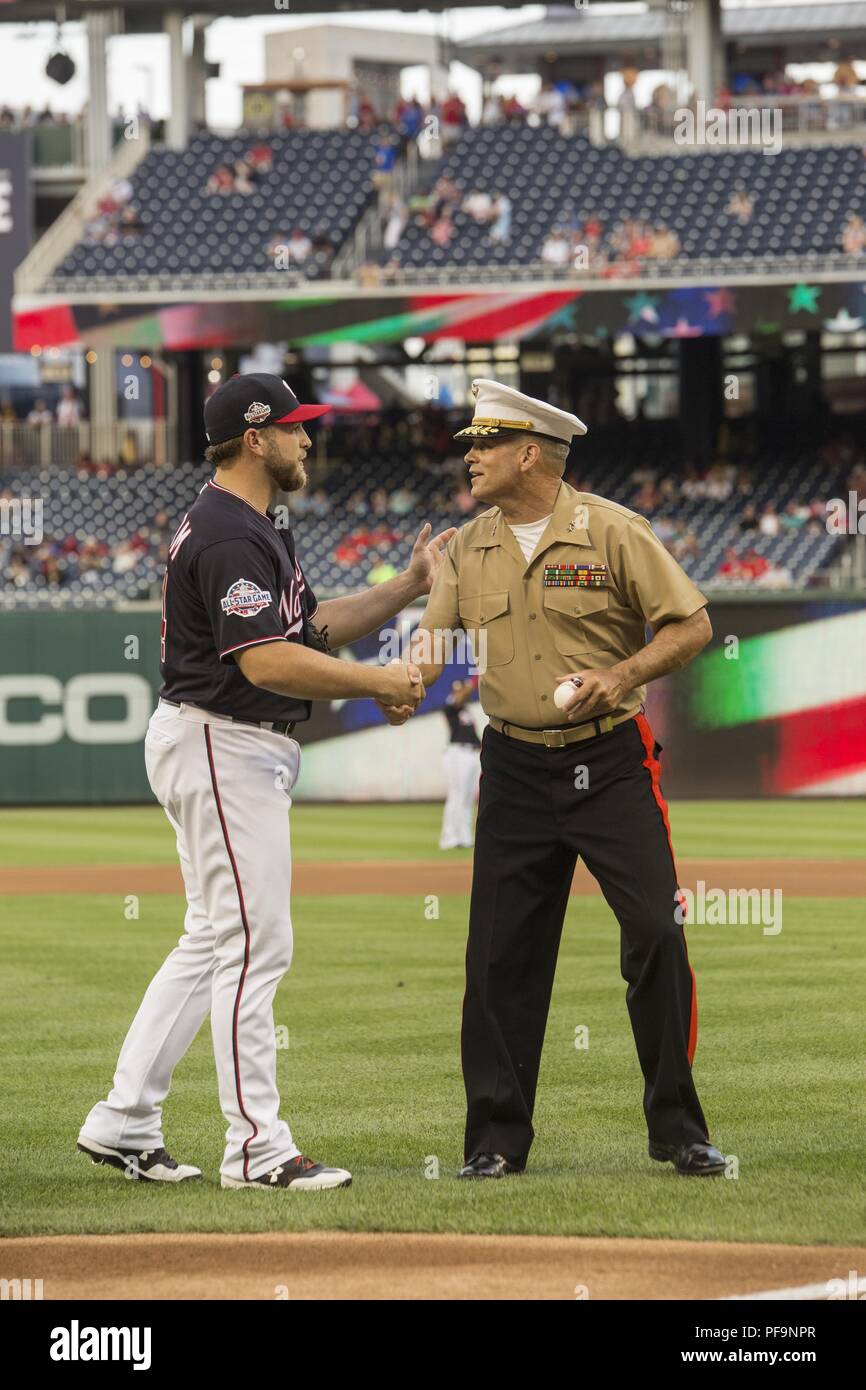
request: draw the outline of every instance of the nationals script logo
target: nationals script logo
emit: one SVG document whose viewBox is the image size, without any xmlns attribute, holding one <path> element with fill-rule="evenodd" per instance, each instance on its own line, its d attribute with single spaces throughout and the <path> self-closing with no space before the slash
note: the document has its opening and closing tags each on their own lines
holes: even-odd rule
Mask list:
<svg viewBox="0 0 866 1390">
<path fill-rule="evenodd" d="M 270 592 L 261 589 L 251 581 L 241 578 L 232 584 L 219 604 L 225 613 L 245 618 L 257 615 L 273 601 Z"/>
</svg>

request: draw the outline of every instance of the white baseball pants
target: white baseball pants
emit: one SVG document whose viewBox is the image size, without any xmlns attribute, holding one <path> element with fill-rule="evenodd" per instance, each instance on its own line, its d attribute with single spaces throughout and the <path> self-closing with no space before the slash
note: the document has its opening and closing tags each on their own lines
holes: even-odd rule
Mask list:
<svg viewBox="0 0 866 1390">
<path fill-rule="evenodd" d="M 447 791 L 440 837 L 440 849 L 447 849 L 463 846 L 471 846 L 473 842 L 473 816 L 480 773 L 480 762 L 479 749 L 471 745 L 450 743 L 445 751 L 445 764 Z"/>
<path fill-rule="evenodd" d="M 221 1173 L 234 1178 L 254 1179 L 299 1152 L 287 1124 L 279 1118 L 273 998 L 293 955 L 290 909 L 291 860 L 288 812 L 300 762 L 300 746 L 291 738 L 227 720 L 187 705 L 175 707 L 162 702 L 152 716 L 144 744 L 148 780 L 175 831 L 188 904 L 182 938 L 152 980 L 123 1044 L 110 1095 L 91 1109 L 80 1133 L 110 1147 L 133 1151 L 163 1147 L 161 1108 L 175 1068 L 210 1011 L 220 1102 L 228 1127 Z"/>
</svg>

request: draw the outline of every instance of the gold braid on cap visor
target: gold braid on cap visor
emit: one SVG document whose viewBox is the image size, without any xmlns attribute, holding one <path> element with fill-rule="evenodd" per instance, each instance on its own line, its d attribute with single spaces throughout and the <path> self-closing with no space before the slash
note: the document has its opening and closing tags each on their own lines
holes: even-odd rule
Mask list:
<svg viewBox="0 0 866 1390">
<path fill-rule="evenodd" d="M 534 421 L 518 421 L 484 417 L 474 417 L 470 425 L 457 433 L 454 437 L 494 435 L 504 428 L 525 431 L 535 431 Z"/>
</svg>

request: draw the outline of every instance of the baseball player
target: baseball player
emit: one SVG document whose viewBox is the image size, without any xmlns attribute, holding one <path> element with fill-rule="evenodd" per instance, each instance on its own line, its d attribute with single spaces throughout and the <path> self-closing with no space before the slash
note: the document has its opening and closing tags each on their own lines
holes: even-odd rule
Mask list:
<svg viewBox="0 0 866 1390">
<path fill-rule="evenodd" d="M 301 757 L 292 731 L 309 717 L 312 699 L 375 697 L 383 704 L 415 705 L 424 691 L 416 668 L 400 664 L 378 667 L 340 661 L 328 651 L 377 629 L 429 588 L 451 530 L 431 540 L 429 524 L 421 530 L 406 572 L 368 592 L 318 603 L 303 574 L 290 529 L 278 527 L 273 507 L 278 492 L 300 489 L 306 481 L 304 459 L 311 442 L 304 426 L 328 408 L 300 404 L 284 380 L 266 373 L 233 377 L 217 389 L 204 407 L 209 459 L 217 469 L 187 512 L 171 541 L 163 589 L 160 701 L 148 727 L 144 752 L 149 781 L 175 832 L 187 899 L 184 934 L 149 986 L 122 1048 L 110 1095 L 90 1109 L 77 1145 L 94 1160 L 147 1180 L 175 1182 L 201 1177 L 199 1168 L 176 1162 L 165 1150 L 160 1111 L 175 1067 L 210 1014 L 221 1107 L 228 1127 L 220 1181 L 228 1189 L 306 1190 L 348 1186 L 351 1173 L 304 1157 L 279 1111 L 272 1001 L 291 959 L 289 807 Z"/>
<path fill-rule="evenodd" d="M 466 706 L 477 686 L 477 680 L 454 680 L 443 711 L 448 725 L 449 741 L 445 754 L 445 765 L 447 792 L 443 815 L 439 846 L 443 850 L 473 846 L 472 822 L 480 772 L 479 757 L 480 743 L 472 717 Z"/>
<path fill-rule="evenodd" d="M 490 720 L 483 735 L 461 1048 L 467 1100 L 464 1178 L 496 1178 L 524 1170 L 534 1133 L 532 1119 L 540 1059 L 564 915 L 577 856 L 583 857 L 619 922 L 627 1005 L 644 1079 L 644 1107 L 652 1159 L 672 1162 L 683 1176 L 723 1173 L 725 1158 L 711 1143 L 691 1071 L 697 1032 L 695 985 L 682 928 L 683 910 L 660 781 L 657 743 L 642 710 L 646 683 L 688 664 L 712 636 L 703 596 L 663 547 L 644 518 L 599 496 L 577 493 L 562 478 L 571 440 L 587 428 L 576 416 L 489 380 L 478 379 L 473 421 L 456 436 L 466 441 L 472 495 L 490 508 L 463 526 L 450 543 L 412 647 L 426 685 L 442 672 L 434 638 L 460 627 L 473 636 L 479 655 L 481 703 Z M 390 708 L 390 722 L 400 722 L 413 711 Z"/>
</svg>

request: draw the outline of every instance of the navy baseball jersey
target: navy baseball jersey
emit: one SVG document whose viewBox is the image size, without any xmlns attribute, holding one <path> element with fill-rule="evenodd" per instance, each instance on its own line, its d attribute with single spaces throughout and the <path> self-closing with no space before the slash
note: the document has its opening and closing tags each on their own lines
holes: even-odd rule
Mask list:
<svg viewBox="0 0 866 1390">
<path fill-rule="evenodd" d="M 234 660 L 238 652 L 253 645 L 277 641 L 306 643 L 308 622 L 318 605 L 295 557 L 291 530 L 277 527 L 272 517 L 210 480 L 185 515 L 170 544 L 163 586 L 161 648 L 162 697 L 242 719 L 299 722 L 309 719 L 311 702 L 282 696 L 250 684 Z"/>
<path fill-rule="evenodd" d="M 453 697 L 448 695 L 443 711 L 449 727 L 449 743 L 454 744 L 461 744 L 480 748 L 480 741 L 477 735 L 471 713 L 465 706 L 456 706 L 453 701 Z"/>
</svg>

